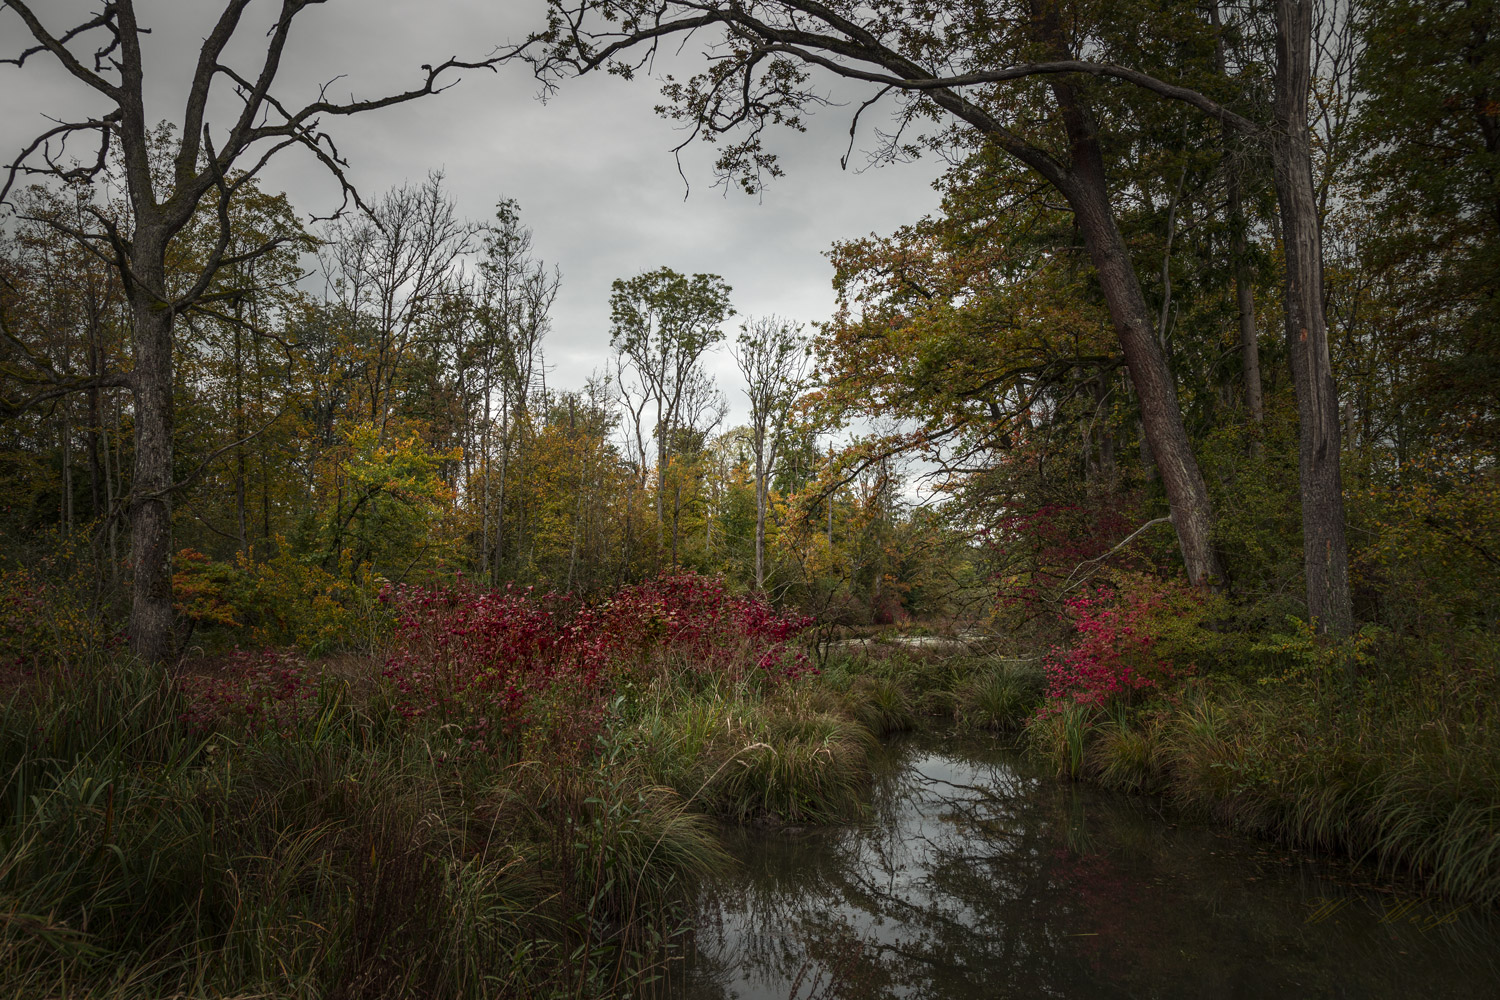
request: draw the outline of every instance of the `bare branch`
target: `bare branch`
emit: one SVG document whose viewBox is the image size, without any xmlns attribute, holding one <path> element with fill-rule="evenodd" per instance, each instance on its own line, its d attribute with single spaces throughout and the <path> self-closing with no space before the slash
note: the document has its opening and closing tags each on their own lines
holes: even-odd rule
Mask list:
<svg viewBox="0 0 1500 1000">
<path fill-rule="evenodd" d="M 115 33 L 118 43 L 118 32 L 115 26 L 116 10 L 114 4 L 107 4 L 101 14 L 58 37 L 51 35 L 24 0 L 4 0 L 4 5 L 16 11 L 39 44 L 25 51 L 18 57 L 0 60 L 0 65 L 7 64 L 21 67 L 31 55 L 46 51 L 54 55 L 68 72 L 102 94 L 118 102 L 123 96 L 120 88 L 84 66 L 67 48 L 67 43 L 79 35 L 99 27 L 105 27 Z M 102 60 L 102 56 L 112 49 L 112 45 L 96 56 L 96 66 Z"/>
<path fill-rule="evenodd" d="M 1065 580 L 1059 594 L 1063 594 L 1084 582 L 1087 577 L 1074 581 L 1075 576 L 1086 567 L 1096 566 L 1114 555 L 1152 527 L 1163 524 L 1171 524 L 1172 520 L 1170 515 L 1153 519 L 1143 524 L 1106 553 L 1078 564 Z"/>
<path fill-rule="evenodd" d="M 129 373 L 111 373 L 102 375 L 79 378 L 48 379 L 51 383 L 48 387 L 22 399 L 14 400 L 0 397 L 0 418 L 12 418 L 40 404 L 67 396 L 73 393 L 102 388 L 134 388 Z M 6 370 L 4 374 L 16 377 L 17 372 Z"/>
<path fill-rule="evenodd" d="M 67 183 L 91 180 L 105 170 L 113 127 L 119 118 L 116 112 L 99 119 L 73 123 L 64 122 L 38 136 L 7 166 L 5 181 L 0 187 L 0 205 L 5 203 L 18 177 L 42 175 L 56 177 Z M 50 150 L 50 141 L 60 137 L 63 143 L 58 155 L 65 151 L 68 135 L 97 130 L 101 135 L 95 163 L 68 168 L 62 167 Z M 27 162 L 40 149 L 46 167 L 31 167 Z"/>
<path fill-rule="evenodd" d="M 197 168 L 199 151 L 198 138 L 204 134 L 204 115 L 211 85 L 218 67 L 218 61 L 238 25 L 241 15 L 252 0 L 231 0 L 201 48 L 186 104 L 182 129 L 182 140 L 175 164 L 176 183 L 180 186 L 188 184 L 194 177 Z"/>
<path fill-rule="evenodd" d="M 862 103 L 859 108 L 852 117 L 849 130 L 849 144 L 844 155 L 840 159 L 841 169 L 847 169 L 850 158 L 852 154 L 859 121 L 864 112 L 884 98 L 894 88 L 887 86 L 880 89 L 874 96 Z"/>
<path fill-rule="evenodd" d="M 125 498 L 126 506 L 153 500 L 164 499 L 170 495 L 187 489 L 197 483 L 207 469 L 222 456 L 232 450 L 256 439 L 277 423 L 287 413 L 284 407 L 268 421 L 245 437 L 225 444 L 208 455 L 183 479 L 162 490 L 138 495 L 132 494 Z"/>
</svg>

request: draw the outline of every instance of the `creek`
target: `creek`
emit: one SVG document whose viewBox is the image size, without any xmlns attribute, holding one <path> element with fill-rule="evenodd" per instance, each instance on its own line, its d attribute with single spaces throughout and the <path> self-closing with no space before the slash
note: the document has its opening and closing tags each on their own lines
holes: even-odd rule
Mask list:
<svg viewBox="0 0 1500 1000">
<path fill-rule="evenodd" d="M 703 892 L 689 960 L 668 991 L 677 1000 L 803 1000 L 862 997 L 979 998 L 1067 998 L 1500 997 L 1500 918 L 1433 898 L 1341 861 L 1302 853 L 1180 818 L 1153 800 L 1060 781 L 1039 771 L 1002 743 L 948 735 L 895 739 L 880 750 L 866 821 L 843 828 L 731 831 L 728 844 L 741 863 Z"/>
</svg>

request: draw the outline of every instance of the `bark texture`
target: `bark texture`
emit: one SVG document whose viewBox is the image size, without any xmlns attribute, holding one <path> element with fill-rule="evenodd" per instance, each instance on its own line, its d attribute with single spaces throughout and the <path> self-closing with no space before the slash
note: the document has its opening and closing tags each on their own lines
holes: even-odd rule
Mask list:
<svg viewBox="0 0 1500 1000">
<path fill-rule="evenodd" d="M 1309 615 L 1319 631 L 1341 637 L 1353 630 L 1340 463 L 1339 401 L 1331 369 L 1324 305 L 1320 223 L 1312 175 L 1307 117 L 1311 67 L 1312 0 L 1278 0 L 1274 113 L 1275 123 L 1270 142 L 1286 257 L 1285 333 L 1299 412 L 1299 449 L 1304 557 Z"/>
<path fill-rule="evenodd" d="M 1127 249 L 1110 210 L 1101 175 L 1098 182 L 1074 169 L 1074 191 L 1068 196 L 1099 278 L 1139 404 L 1144 436 L 1166 492 L 1174 526 L 1189 579 L 1196 586 L 1217 586 L 1224 577 L 1211 541 L 1212 514 L 1207 489 L 1184 426 L 1173 379 L 1154 334 L 1155 329 Z"/>
<path fill-rule="evenodd" d="M 1206 486 L 1183 422 L 1174 379 L 1167 364 L 1129 250 L 1115 221 L 1096 127 L 1071 85 L 1057 84 L 1053 88 L 1064 117 L 1071 149 L 1070 170 L 1060 188 L 1071 206 L 1099 280 L 1139 403 L 1143 433 L 1165 490 L 1187 574 L 1193 585 L 1215 587 L 1222 583 L 1224 574 L 1211 540 L 1212 510 Z"/>
<path fill-rule="evenodd" d="M 171 532 L 174 403 L 173 399 L 172 312 L 165 304 L 163 259 L 166 239 L 150 229 L 137 231 L 133 269 L 137 279 L 131 289 L 135 365 L 131 378 L 134 402 L 134 438 L 135 458 L 128 512 L 131 529 L 132 586 L 129 629 L 132 652 L 149 663 L 169 660 L 174 652 Z"/>
</svg>

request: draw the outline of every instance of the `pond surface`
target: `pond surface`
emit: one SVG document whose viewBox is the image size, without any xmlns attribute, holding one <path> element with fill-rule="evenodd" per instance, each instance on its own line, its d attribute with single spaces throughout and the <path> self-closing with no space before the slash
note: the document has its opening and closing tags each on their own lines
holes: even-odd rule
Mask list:
<svg viewBox="0 0 1500 1000">
<path fill-rule="evenodd" d="M 927 737 L 894 742 L 881 753 L 869 819 L 858 827 L 804 831 L 738 831 L 729 843 L 743 864 L 704 894 L 694 952 L 670 994 L 678 1000 L 807 1000 L 837 997 L 1032 998 L 1500 997 L 1500 919 L 1389 886 L 1361 884 L 1367 873 L 1175 818 L 1146 798 L 1113 794 L 1044 777 L 1005 747 L 970 740 Z"/>
</svg>

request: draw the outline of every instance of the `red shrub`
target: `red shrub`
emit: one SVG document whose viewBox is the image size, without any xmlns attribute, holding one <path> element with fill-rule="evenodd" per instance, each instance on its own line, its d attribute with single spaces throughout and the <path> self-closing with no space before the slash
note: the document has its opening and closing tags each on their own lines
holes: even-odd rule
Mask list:
<svg viewBox="0 0 1500 1000">
<path fill-rule="evenodd" d="M 811 623 L 811 618 L 779 615 L 762 596 L 729 594 L 721 578 L 681 574 L 624 588 L 598 610 L 600 625 L 611 638 L 614 656 L 637 665 L 658 657 L 669 667 L 703 673 L 721 673 L 740 680 L 748 663 L 775 678 L 794 678 L 811 669 L 805 654 L 787 643 Z"/>
<path fill-rule="evenodd" d="M 678 670 L 778 683 L 811 670 L 807 655 L 790 643 L 809 620 L 777 613 L 762 597 L 730 594 L 721 580 L 687 574 L 624 588 L 602 605 L 588 606 L 569 596 L 538 595 L 527 589 L 484 590 L 387 586 L 380 595 L 395 623 L 394 647 L 382 671 L 396 693 L 395 711 L 404 719 L 435 718 L 460 725 L 472 746 L 483 749 L 494 737 L 517 737 L 571 754 L 586 752 L 603 722 L 608 702 L 626 681 Z M 309 717 L 316 684 L 302 660 L 287 652 L 236 653 L 222 663 L 179 679 L 189 705 L 183 719 L 199 730 L 226 725 L 283 730 Z"/>
<path fill-rule="evenodd" d="M 405 717 L 432 716 L 461 722 L 480 739 L 488 732 L 510 735 L 523 729 L 542 730 L 577 749 L 587 742 L 602 721 L 606 704 L 625 678 L 656 670 L 715 671 L 738 678 L 755 669 L 772 682 L 797 676 L 808 669 L 807 655 L 787 644 L 807 623 L 804 619 L 778 615 L 762 598 L 730 595 L 718 579 L 682 574 L 625 588 L 600 606 L 585 606 L 571 597 L 513 589 L 485 592 L 464 589 L 388 587 L 381 597 L 396 613 L 396 648 L 387 661 L 385 673 L 401 696 L 396 709 Z"/>
<path fill-rule="evenodd" d="M 1192 671 L 1192 663 L 1175 663 L 1185 645 L 1178 636 L 1165 634 L 1185 630 L 1199 631 L 1197 620 L 1204 610 L 1204 598 L 1198 592 L 1179 585 L 1164 584 L 1137 577 L 1128 588 L 1117 591 L 1106 586 L 1064 601 L 1076 637 L 1071 647 L 1054 647 L 1045 662 L 1049 700 L 1097 705 L 1155 687 L 1176 676 Z"/>
<path fill-rule="evenodd" d="M 181 719 L 199 732 L 225 726 L 243 727 L 252 731 L 267 729 L 281 731 L 296 725 L 310 716 L 317 685 L 305 662 L 297 654 L 272 650 L 253 652 L 237 650 L 222 661 L 207 669 L 179 677 L 177 683 L 188 705 Z"/>
</svg>

